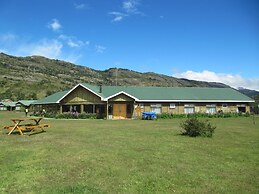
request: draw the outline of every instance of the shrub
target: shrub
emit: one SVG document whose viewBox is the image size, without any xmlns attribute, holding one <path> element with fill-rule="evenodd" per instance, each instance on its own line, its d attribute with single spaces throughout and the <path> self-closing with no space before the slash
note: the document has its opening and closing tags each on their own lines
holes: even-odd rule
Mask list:
<svg viewBox="0 0 259 194">
<path fill-rule="evenodd" d="M 157 118 L 160 119 L 166 119 L 181 118 L 185 118 L 189 115 L 185 114 L 180 114 L 166 113 L 160 113 L 162 114 L 157 114 Z"/>
<path fill-rule="evenodd" d="M 56 115 L 56 118 L 59 119 L 96 119 L 97 117 L 98 116 L 94 113 L 86 113 L 70 112 L 64 112 L 64 113 Z"/>
<path fill-rule="evenodd" d="M 201 136 L 206 137 L 212 137 L 213 134 L 216 128 L 216 127 L 211 125 L 208 121 L 209 120 L 202 121 L 195 117 L 191 117 L 193 118 L 189 118 L 180 124 L 181 128 L 184 130 L 182 134 L 185 135 L 187 135 L 191 137 Z"/>
<path fill-rule="evenodd" d="M 203 113 L 185 114 L 181 114 L 165 113 L 157 114 L 157 118 L 160 119 L 166 119 L 183 118 L 190 118 L 194 117 L 199 118 L 222 118 L 239 117 L 249 117 L 250 115 L 250 113 L 227 113 L 220 112 L 213 114 Z"/>
</svg>

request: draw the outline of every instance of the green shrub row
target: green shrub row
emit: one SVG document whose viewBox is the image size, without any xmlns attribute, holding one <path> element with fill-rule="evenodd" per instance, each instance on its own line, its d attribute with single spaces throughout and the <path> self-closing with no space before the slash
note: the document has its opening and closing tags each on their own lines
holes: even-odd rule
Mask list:
<svg viewBox="0 0 259 194">
<path fill-rule="evenodd" d="M 42 116 L 48 118 L 65 119 L 97 119 L 97 114 L 93 113 L 84 113 L 70 112 L 66 112 L 61 114 L 57 114 L 54 112 L 46 112 L 44 113 L 40 112 L 36 112 L 31 115 L 32 116 Z"/>
<path fill-rule="evenodd" d="M 54 117 L 57 119 L 97 119 L 97 115 L 94 113 L 85 113 L 69 112 L 64 112 L 66 113 L 58 114 Z"/>
<path fill-rule="evenodd" d="M 162 114 L 158 114 L 157 117 L 159 119 L 165 119 L 182 118 L 190 118 L 194 117 L 199 118 L 222 118 L 239 117 L 248 117 L 251 115 L 248 113 L 218 113 L 214 114 L 202 113 L 186 114 L 182 114 L 164 113 L 160 113 Z"/>
</svg>

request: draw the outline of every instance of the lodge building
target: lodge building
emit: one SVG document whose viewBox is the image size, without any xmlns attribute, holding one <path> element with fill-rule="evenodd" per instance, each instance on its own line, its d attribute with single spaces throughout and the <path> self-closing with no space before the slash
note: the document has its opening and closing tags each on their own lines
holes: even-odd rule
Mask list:
<svg viewBox="0 0 259 194">
<path fill-rule="evenodd" d="M 34 102 L 35 111 L 44 110 L 59 113 L 67 112 L 90 113 L 95 113 L 102 118 L 112 119 L 135 118 L 141 116 L 142 112 L 156 112 L 157 114 L 166 113 L 180 114 L 203 113 L 209 113 L 213 114 L 219 112 L 250 112 L 250 103 L 254 103 L 254 100 L 232 88 L 208 88 L 186 87 L 152 87 L 130 86 L 98 86 L 87 84 L 78 84 L 70 90 L 59 92 Z"/>
</svg>

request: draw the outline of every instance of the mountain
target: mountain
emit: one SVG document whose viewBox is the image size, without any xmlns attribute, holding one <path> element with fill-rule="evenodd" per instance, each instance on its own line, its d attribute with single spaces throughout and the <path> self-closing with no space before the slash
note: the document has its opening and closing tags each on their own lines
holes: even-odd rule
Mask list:
<svg viewBox="0 0 259 194">
<path fill-rule="evenodd" d="M 250 97 L 251 98 L 253 98 L 255 100 L 254 107 L 257 107 L 253 110 L 258 114 L 259 114 L 259 92 L 255 90 L 251 90 L 244 88 L 238 88 L 238 91 Z"/>
<path fill-rule="evenodd" d="M 148 86 L 189 87 L 230 87 L 221 83 L 195 81 L 191 80 L 174 78 L 174 77 L 150 72 L 142 73 L 126 69 L 113 68 L 103 71 L 96 70 L 82 66 L 59 60 L 50 59 L 40 56 L 17 57 L 8 55 L 0 52 L 0 100 L 5 99 L 19 100 L 20 99 L 35 99 L 44 97 L 58 91 L 64 90 L 70 88 L 79 83 L 86 83 L 102 85 L 125 85 Z"/>
<path fill-rule="evenodd" d="M 254 97 L 259 95 L 259 92 L 255 90 L 251 90 L 244 88 L 238 88 L 238 91 L 248 96 L 253 98 Z"/>
</svg>

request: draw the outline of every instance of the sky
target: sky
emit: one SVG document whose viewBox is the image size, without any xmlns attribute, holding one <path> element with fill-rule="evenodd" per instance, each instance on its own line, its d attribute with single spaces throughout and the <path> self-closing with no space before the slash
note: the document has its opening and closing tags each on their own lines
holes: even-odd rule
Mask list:
<svg viewBox="0 0 259 194">
<path fill-rule="evenodd" d="M 140 72 L 153 72 L 176 77 L 196 80 L 221 82 L 236 88 L 242 87 L 259 91 L 259 0 L 253 0 L 23 0 L 0 0 L 0 52 L 16 56 L 24 56 L 39 55 L 54 59 L 63 60 L 98 70 L 104 70 L 115 67 L 128 69 Z"/>
</svg>

